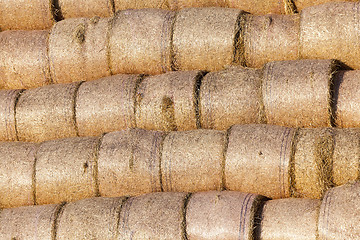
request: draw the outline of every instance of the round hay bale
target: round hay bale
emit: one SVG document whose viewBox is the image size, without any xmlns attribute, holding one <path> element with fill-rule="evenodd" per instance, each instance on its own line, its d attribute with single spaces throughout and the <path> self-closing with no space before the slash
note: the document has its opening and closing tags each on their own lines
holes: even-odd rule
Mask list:
<svg viewBox="0 0 360 240">
<path fill-rule="evenodd" d="M 3 209 L 0 213 L 0 239 L 10 239 L 15 240 L 19 239 L 34 240 L 40 239 L 45 240 L 53 240 L 55 222 L 58 214 L 61 208 L 61 205 L 45 205 L 43 206 L 31 206 L 15 208 Z"/>
<path fill-rule="evenodd" d="M 306 8 L 315 6 L 326 3 L 331 2 L 346 2 L 344 1 L 351 2 L 356 2 L 359 0 L 292 0 L 295 2 L 296 6 L 296 7 L 298 11 L 299 12 Z"/>
<path fill-rule="evenodd" d="M 123 202 L 126 198 L 92 198 L 66 204 L 59 219 L 56 233 L 57 239 L 109 239 L 115 239 L 117 228 L 119 213 Z"/>
<path fill-rule="evenodd" d="M 334 141 L 333 130 L 324 128 L 326 129 L 300 129 L 297 134 L 294 145 L 295 145 L 294 153 L 291 172 L 292 183 L 292 192 L 294 197 L 319 199 L 322 197 L 326 190 L 333 186 L 332 177 L 332 170 L 334 150 L 335 145 Z"/>
<path fill-rule="evenodd" d="M 233 67 L 223 71 L 208 73 L 202 80 L 200 91 L 200 119 L 202 128 L 206 128 L 222 130 L 226 130 L 235 124 L 260 123 L 263 119 L 263 112 L 261 88 L 262 76 L 262 71 L 251 69 L 247 69 L 240 67 Z"/>
<path fill-rule="evenodd" d="M 290 197 L 290 162 L 292 151 L 292 144 L 296 130 L 289 128 L 279 126 L 263 125 L 258 125 L 252 124 L 250 125 L 243 125 L 233 126 L 230 131 L 229 140 L 225 163 L 225 185 L 228 190 L 254 193 L 263 195 L 272 198 L 283 198 Z"/>
<path fill-rule="evenodd" d="M 137 127 L 151 130 L 176 131 L 197 129 L 197 120 L 196 97 L 197 85 L 203 74 L 202 72 L 196 71 L 188 71 L 184 72 L 171 72 L 164 74 L 145 78 L 140 84 L 137 93 L 136 123 Z"/>
<path fill-rule="evenodd" d="M 0 33 L 0 77 L 1 81 L 0 88 L 11 89 L 30 88 L 37 87 L 49 84 L 51 81 L 49 67 L 49 60 L 47 56 L 47 44 L 49 32 L 47 31 L 6 31 Z"/>
<path fill-rule="evenodd" d="M 72 201 L 96 196 L 98 194 L 97 171 L 97 164 L 96 160 L 99 142 L 98 138 L 89 137 L 87 138 L 73 138 L 49 141 L 41 143 L 36 155 L 36 171 L 35 175 L 36 191 L 36 204 L 44 204 L 59 203 L 65 201 L 71 202 Z"/>
<path fill-rule="evenodd" d="M 119 235 L 117 239 L 122 240 L 132 239 L 134 240 L 151 239 L 182 240 L 186 238 L 184 226 L 185 216 L 185 209 L 187 194 L 185 193 L 153 193 L 128 199 L 123 206 L 121 210 L 119 224 Z"/>
<path fill-rule="evenodd" d="M 71 18 L 77 18 L 86 17 L 90 18 L 95 16 L 104 17 L 109 17 L 113 15 L 114 11 L 112 0 L 58 0 L 62 15 L 64 19 Z"/>
<path fill-rule="evenodd" d="M 311 7 L 305 9 L 301 12 L 300 35 L 300 58 L 325 59 L 335 59 L 339 60 L 352 68 L 359 69 L 360 65 L 358 58 L 360 54 L 360 41 L 357 39 L 360 33 L 359 22 L 359 3 L 347 2 L 333 2 Z"/>
<path fill-rule="evenodd" d="M 268 63 L 264 69 L 264 77 L 262 89 L 266 116 L 268 124 L 282 125 L 292 127 L 324 127 L 331 126 L 332 109 L 331 106 L 331 93 L 332 75 L 337 67 L 334 60 L 298 60 L 296 61 L 284 61 Z"/>
<path fill-rule="evenodd" d="M 117 12 L 119 10 L 136 9 L 152 8 L 157 9 L 170 9 L 169 2 L 169 0 L 144 0 L 140 1 L 128 0 L 114 0 L 115 8 Z"/>
<path fill-rule="evenodd" d="M 300 20 L 299 15 L 265 15 L 263 16 L 247 15 L 245 25 L 243 32 L 244 44 L 244 57 L 246 66 L 255 68 L 262 67 L 265 63 L 273 61 L 298 59 L 299 33 L 299 28 Z"/>
<path fill-rule="evenodd" d="M 226 0 L 227 2 L 227 6 L 233 8 L 238 8 L 256 15 L 260 15 L 272 13 L 273 14 L 285 14 L 285 3 L 288 1 L 270 0 L 265 0 L 267 1 L 261 0 Z"/>
<path fill-rule="evenodd" d="M 80 83 L 73 83 L 69 84 L 59 84 L 46 86 L 41 88 L 31 89 L 23 92 L 20 97 L 16 106 L 16 119 L 18 138 L 21 141 L 26 141 L 39 142 L 54 139 L 77 136 L 77 133 L 74 118 L 74 102 L 76 92 Z"/>
<path fill-rule="evenodd" d="M 37 30 L 48 29 L 52 26 L 54 22 L 52 0 L 33 0 L 29 1 L 19 0 L 0 0 L 0 30 L 4 31 L 7 30 Z M 19 56 L 24 57 L 23 53 Z"/>
<path fill-rule="evenodd" d="M 264 240 L 282 240 L 286 239 L 297 240 L 317 240 L 317 222 L 321 201 L 312 199 L 298 199 L 290 198 L 288 199 L 283 199 L 268 201 L 265 203 L 262 214 L 261 226 L 261 230 L 259 239 Z"/>
<path fill-rule="evenodd" d="M 118 196 L 130 196 L 161 191 L 160 168 L 161 147 L 164 137 L 163 132 L 149 131 L 138 129 L 130 129 L 117 132 L 109 133 L 103 137 L 99 152 L 98 165 L 99 190 L 101 196 L 111 197 Z"/>
<path fill-rule="evenodd" d="M 154 74 L 160 74 L 171 70 L 171 48 L 172 28 L 174 20 L 174 12 L 158 9 L 143 9 L 139 10 L 129 10 L 119 11 L 114 18 L 112 24 L 112 28 L 110 34 L 110 68 L 113 74 L 123 73 Z"/>
<path fill-rule="evenodd" d="M 162 176 L 162 185 L 164 191 L 184 191 L 193 192 L 213 190 L 222 190 L 222 178 L 224 158 L 224 153 L 226 142 L 226 135 L 224 131 L 210 130 L 192 130 L 194 131 L 175 132 L 171 132 L 166 136 L 163 145 L 161 164 Z"/>
<path fill-rule="evenodd" d="M 221 8 L 189 8 L 178 11 L 176 17 L 173 34 L 173 59 L 174 69 L 179 70 L 198 70 L 214 71 L 223 69 L 226 66 L 238 61 L 235 56 L 235 51 L 237 40 L 237 36 L 240 30 L 238 22 L 239 16 L 243 14 L 243 11 L 237 9 Z"/>
<path fill-rule="evenodd" d="M 227 7 L 227 0 L 167 0 L 168 4 L 172 10 L 177 10 L 185 8 L 191 8 L 210 7 Z"/>
<path fill-rule="evenodd" d="M 1 90 L 0 93 L 0 141 L 16 141 L 17 139 L 17 135 L 15 115 L 15 107 L 18 99 L 22 91 L 23 90 Z"/>
<path fill-rule="evenodd" d="M 93 81 L 83 83 L 79 88 L 76 99 L 76 120 L 79 136 L 96 136 L 106 132 L 110 132 L 135 127 L 135 91 L 140 77 L 136 75 L 113 75 L 115 76 L 108 77 Z"/>
<path fill-rule="evenodd" d="M 108 64 L 108 35 L 110 27 L 110 18 L 93 18 L 91 19 L 81 18 L 69 19 L 61 21 L 55 24 L 51 32 L 49 40 L 49 54 L 51 75 L 54 82 L 57 83 L 66 83 L 85 80 L 87 81 L 97 79 L 101 77 L 105 77 L 110 75 L 110 70 Z"/>
<path fill-rule="evenodd" d="M 35 156 L 37 145 L 30 143 L 6 142 L 0 142 L 0 187 L 1 191 L 0 198 L 0 208 L 8 208 L 29 205 L 34 205 L 34 200 L 33 177 L 34 172 Z"/>
<path fill-rule="evenodd" d="M 332 173 L 333 183 L 337 186 L 343 185 L 351 181 L 356 181 L 359 177 L 360 150 L 360 129 L 356 128 L 351 129 L 334 129 L 334 153 L 333 158 Z"/>
<path fill-rule="evenodd" d="M 319 240 L 355 239 L 357 239 L 360 235 L 360 206 L 359 202 L 360 182 L 356 182 L 331 189 L 326 193 L 323 199 L 320 210 L 318 227 Z"/>
<path fill-rule="evenodd" d="M 264 199 L 258 195 L 236 192 L 220 192 L 212 191 L 210 192 L 202 192 L 192 194 L 187 205 L 186 216 L 186 232 L 189 240 L 238 239 L 250 240 L 254 238 L 253 233 L 255 227 L 255 214 Z"/>
</svg>

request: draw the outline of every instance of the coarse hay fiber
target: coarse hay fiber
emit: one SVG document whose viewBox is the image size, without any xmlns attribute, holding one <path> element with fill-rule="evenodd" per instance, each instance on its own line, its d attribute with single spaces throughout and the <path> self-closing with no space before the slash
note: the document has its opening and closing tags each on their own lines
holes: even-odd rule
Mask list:
<svg viewBox="0 0 360 240">
<path fill-rule="evenodd" d="M 117 12 L 119 10 L 136 9 L 152 8 L 159 9 L 165 9 L 169 10 L 170 8 L 169 2 L 173 0 L 144 0 L 140 1 L 128 0 L 114 0 L 115 8 Z"/>
<path fill-rule="evenodd" d="M 58 0 L 62 15 L 64 19 L 71 18 L 77 18 L 86 17 L 90 18 L 95 16 L 102 17 L 109 17 L 113 15 L 114 11 L 114 7 L 111 0 Z"/>
<path fill-rule="evenodd" d="M 16 141 L 17 139 L 17 135 L 15 115 L 15 107 L 20 94 L 21 94 L 22 90 L 0 90 L 0 141 Z"/>
</svg>

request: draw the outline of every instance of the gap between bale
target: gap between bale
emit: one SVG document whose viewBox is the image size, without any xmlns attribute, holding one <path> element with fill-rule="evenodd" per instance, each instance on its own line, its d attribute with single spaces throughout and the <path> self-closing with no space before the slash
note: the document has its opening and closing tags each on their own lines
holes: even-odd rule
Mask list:
<svg viewBox="0 0 360 240">
<path fill-rule="evenodd" d="M 201 111 L 200 102 L 201 104 L 200 97 L 200 91 L 202 83 L 203 78 L 205 77 L 208 72 L 207 72 L 203 71 L 205 72 L 200 72 L 196 77 L 194 88 L 194 103 L 195 111 L 196 123 L 196 127 L 197 129 L 201 129 Z"/>
<path fill-rule="evenodd" d="M 65 206 L 68 203 L 64 202 L 60 204 L 57 208 L 54 215 L 54 219 L 52 229 L 52 239 L 57 239 L 57 231 L 59 223 L 59 221 L 64 210 Z"/>
<path fill-rule="evenodd" d="M 295 153 L 297 148 L 297 144 L 299 140 L 299 134 L 300 128 L 296 128 L 294 135 L 292 140 L 291 151 L 289 166 L 289 178 L 290 188 L 289 186 L 290 197 L 295 197 L 297 191 L 296 188 L 296 184 L 295 165 Z"/>
<path fill-rule="evenodd" d="M 59 0 L 48 0 L 52 3 L 50 4 L 51 10 L 51 12 L 56 23 L 57 22 L 58 22 L 64 19 L 59 3 Z"/>
</svg>

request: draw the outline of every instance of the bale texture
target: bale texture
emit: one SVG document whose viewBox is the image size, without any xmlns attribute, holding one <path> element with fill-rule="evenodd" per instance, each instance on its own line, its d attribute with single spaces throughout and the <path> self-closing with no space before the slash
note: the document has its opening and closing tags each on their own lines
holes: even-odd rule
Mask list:
<svg viewBox="0 0 360 240">
<path fill-rule="evenodd" d="M 334 2 L 311 7 L 304 9 L 301 13 L 300 36 L 300 54 L 302 58 L 332 59 L 336 59 L 341 61 L 350 67 L 357 69 L 360 69 L 360 62 L 357 60 L 360 53 L 360 42 L 358 38 L 360 33 L 359 20 L 359 3 L 347 2 Z"/>
<path fill-rule="evenodd" d="M 295 133 L 295 129 L 278 126 L 264 125 L 240 125 L 232 127 L 229 136 L 229 141 L 225 163 L 225 177 L 226 189 L 234 191 L 240 191 L 260 194 L 272 198 L 283 198 L 290 197 L 290 160 L 292 152 L 292 143 Z"/>
<path fill-rule="evenodd" d="M 233 8 L 238 8 L 256 15 L 261 15 L 269 13 L 278 14 L 282 14 L 286 13 L 285 10 L 285 3 L 288 1 L 270 0 L 265 0 L 267 1 L 261 0 L 226 0 L 227 2 L 227 6 Z"/>
<path fill-rule="evenodd" d="M 71 137 L 77 136 L 77 133 L 74 118 L 74 104 L 75 94 L 80 83 L 72 83 L 70 84 L 59 84 L 47 86 L 41 88 L 31 89 L 23 92 L 20 97 L 16 106 L 16 118 L 18 137 L 19 141 L 30 141 L 37 142 L 60 138 Z"/>
<path fill-rule="evenodd" d="M 257 195 L 235 192 L 218 192 L 213 191 L 207 192 L 195 193 L 191 196 L 187 206 L 186 217 L 186 232 L 189 240 L 207 240 L 220 239 L 235 240 L 239 239 L 250 240 L 254 238 L 253 233 L 255 218 L 255 214 L 263 198 Z"/>
<path fill-rule="evenodd" d="M 292 127 L 322 127 L 331 126 L 331 118 L 332 112 L 330 104 L 330 87 L 332 83 L 332 74 L 336 68 L 336 63 L 332 60 L 299 60 L 297 61 L 287 61 L 273 62 L 266 65 L 264 71 L 264 77 L 262 89 L 263 93 L 265 112 L 268 124 L 282 125 Z"/>
<path fill-rule="evenodd" d="M 172 28 L 175 12 L 158 9 L 144 9 L 140 10 L 130 10 L 118 11 L 112 22 L 112 27 L 110 35 L 110 67 L 113 74 L 124 73 L 155 74 L 163 73 L 171 70 L 171 48 Z"/>
<path fill-rule="evenodd" d="M 360 235 L 360 207 L 359 200 L 360 182 L 349 184 L 331 189 L 326 193 L 321 205 L 318 225 L 319 239 L 322 240 L 349 239 L 357 239 Z"/>
<path fill-rule="evenodd" d="M 185 222 L 185 201 L 187 194 L 185 193 L 153 193 L 151 194 L 145 195 L 128 199 L 123 206 L 121 210 L 119 225 L 119 240 L 125 240 L 129 239 L 136 240 L 181 240 L 185 239 L 184 220 Z"/>
<path fill-rule="evenodd" d="M 271 61 L 290 60 L 298 59 L 299 33 L 299 25 L 300 21 L 298 15 L 266 15 L 262 16 L 250 15 L 246 15 L 245 24 L 243 31 L 244 51 L 244 60 L 246 66 L 256 68 L 262 67 L 266 63 Z"/>
<path fill-rule="evenodd" d="M 29 1 L 23 0 L 0 0 L 0 30 L 4 31 L 7 30 L 35 30 L 48 29 L 53 25 L 54 21 L 52 9 L 52 0 L 33 0 Z"/>
<path fill-rule="evenodd" d="M 84 80 L 93 80 L 102 77 L 109 76 L 110 72 L 108 64 L 108 36 L 110 25 L 110 19 L 106 18 L 94 18 L 90 19 L 82 18 L 76 18 L 74 19 L 69 19 L 58 22 L 52 29 L 49 40 L 49 54 L 51 74 L 52 78 L 55 83 L 66 83 Z"/>
<path fill-rule="evenodd" d="M 79 88 L 76 99 L 76 120 L 79 136 L 96 136 L 106 132 L 110 132 L 135 127 L 135 115 L 134 111 L 135 107 L 135 89 L 140 77 L 136 75 L 117 75 L 83 83 Z"/>
<path fill-rule="evenodd" d="M 262 119 L 262 100 L 261 89 L 262 75 L 261 71 L 252 69 L 247 69 L 239 67 L 233 67 L 223 71 L 208 73 L 202 80 L 200 91 L 200 119 L 202 128 L 206 128 L 222 130 L 226 130 L 235 124 L 261 123 Z"/>
<path fill-rule="evenodd" d="M 152 8 L 159 9 L 170 9 L 169 2 L 170 0 L 145 0 L 141 1 L 127 0 L 114 0 L 115 8 L 117 12 L 119 10 L 136 9 Z"/>
<path fill-rule="evenodd" d="M 227 7 L 227 0 L 167 0 L 169 7 L 173 10 L 177 10 L 185 8 L 191 8 L 210 7 Z"/>
<path fill-rule="evenodd" d="M 92 17 L 96 16 L 103 17 L 108 17 L 112 16 L 114 11 L 112 1 L 110 0 L 58 0 L 62 15 L 64 19 L 71 18 Z"/>
<path fill-rule="evenodd" d="M 1 191 L 0 198 L 0 208 L 7 208 L 29 205 L 33 205 L 34 203 L 33 175 L 34 171 L 35 155 L 37 146 L 35 144 L 29 143 L 2 142 L 0 145 L 0 187 Z"/>
<path fill-rule="evenodd" d="M 319 210 L 321 202 L 320 200 L 306 199 L 294 199 L 290 198 L 288 199 L 283 199 L 268 201 L 265 203 L 262 214 L 260 237 L 261 240 L 316 240 L 317 238 L 317 223 Z"/>
<path fill-rule="evenodd" d="M 98 194 L 97 175 L 97 164 L 96 160 L 99 141 L 98 138 L 87 137 L 89 138 L 73 138 L 49 141 L 41 144 L 36 155 L 36 203 L 41 204 L 59 203 L 65 201 L 72 201 L 85 198 L 93 197 Z"/>
<path fill-rule="evenodd" d="M 100 240 L 115 239 L 117 228 L 119 214 L 123 202 L 126 198 L 93 198 L 82 200 L 65 205 L 58 221 L 57 232 L 57 239 L 96 239 Z"/>
<path fill-rule="evenodd" d="M 61 207 L 60 205 L 45 205 L 43 206 L 31 206 L 15 208 L 3 209 L 0 214 L 0 239 L 24 240 L 22 239 L 31 240 L 36 240 L 40 239 L 45 240 L 53 240 L 55 222 L 56 218 Z"/>
<path fill-rule="evenodd" d="M 177 70 L 195 70 L 199 69 L 209 71 L 221 70 L 226 66 L 238 61 L 235 57 L 235 47 L 237 41 L 236 37 L 239 33 L 238 18 L 244 12 L 240 10 L 225 8 L 189 8 L 181 10 L 177 13 L 174 27 L 173 40 L 174 68 Z"/>
<path fill-rule="evenodd" d="M 118 132 L 109 133 L 103 137 L 99 153 L 98 163 L 99 175 L 99 187 L 100 195 L 108 197 L 121 196 L 129 196 L 161 191 L 160 174 L 160 165 L 161 145 L 164 137 L 164 133 L 153 131 L 148 131 L 140 129 L 131 129 Z"/>
<path fill-rule="evenodd" d="M 222 177 L 224 157 L 225 142 L 226 140 L 225 132 L 214 130 L 192 130 L 194 131 L 176 132 L 170 132 L 166 137 L 163 144 L 162 159 L 161 158 L 162 181 L 164 191 L 187 191 L 192 192 L 212 190 L 221 190 L 222 186 Z"/>
<path fill-rule="evenodd" d="M 49 67 L 49 61 L 47 55 L 47 44 L 49 32 L 47 31 L 6 31 L 0 33 L 0 77 L 1 81 L 0 86 L 1 88 L 10 89 L 29 88 L 41 86 L 51 83 Z"/>
<path fill-rule="evenodd" d="M 202 77 L 202 72 L 196 71 L 185 71 L 183 72 L 171 72 L 156 76 L 148 77 L 143 80 L 138 89 L 137 94 L 138 102 L 137 100 L 136 119 L 137 127 L 151 130 L 176 131 L 197 129 L 197 117 L 195 93 L 198 80 Z"/>
<path fill-rule="evenodd" d="M 19 96 L 22 91 L 20 90 L 1 90 L 0 93 L 0 141 L 16 141 L 17 139 L 17 135 L 15 115 L 15 106 L 19 97 Z"/>
<path fill-rule="evenodd" d="M 346 2 L 344 1 L 351 2 L 357 2 L 358 0 L 324 0 L 293 0 L 296 5 L 296 7 L 298 11 L 299 12 L 306 8 L 313 6 L 315 6 L 326 3 L 331 2 Z"/>
</svg>

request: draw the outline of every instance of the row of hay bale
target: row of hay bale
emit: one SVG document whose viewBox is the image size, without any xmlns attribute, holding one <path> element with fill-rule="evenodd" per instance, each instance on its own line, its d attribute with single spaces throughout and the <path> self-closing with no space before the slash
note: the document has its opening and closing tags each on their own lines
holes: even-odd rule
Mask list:
<svg viewBox="0 0 360 240">
<path fill-rule="evenodd" d="M 75 136 L 96 136 L 103 133 L 136 127 L 151 130 L 172 131 L 190 130 L 199 128 L 225 130 L 235 124 L 263 123 L 293 127 L 359 127 L 360 117 L 358 80 L 360 76 L 360 70 L 337 70 L 337 64 L 331 60 L 293 60 L 267 63 L 261 70 L 239 67 L 232 67 L 218 72 L 186 71 L 171 72 L 154 76 L 132 75 L 116 75 L 92 81 L 63 84 L 55 84 L 27 90 L 0 90 L 0 141 L 28 141 L 35 142 Z"/>
<path fill-rule="evenodd" d="M 52 205 L 35 206 L 4 209 L 0 212 L 0 238 L 5 239 L 106 239 L 136 240 L 151 239 L 181 240 L 185 239 L 194 240 L 232 239 L 255 240 L 282 240 L 286 239 L 309 240 L 357 239 L 360 233 L 360 210 L 358 198 L 360 183 L 354 183 L 331 189 L 326 194 L 323 200 L 303 199 L 291 199 L 269 200 L 259 195 L 227 191 L 219 192 L 215 191 L 192 193 L 153 193 L 136 197 L 100 198 L 94 198 L 82 200 L 75 202 Z"/>
<path fill-rule="evenodd" d="M 211 71 L 220 70 L 232 64 L 254 67 L 261 67 L 267 62 L 281 60 L 290 60 L 302 58 L 337 59 L 354 68 L 360 68 L 358 34 L 359 3 L 343 2 L 339 3 L 330 3 L 308 8 L 299 15 L 270 15 L 258 16 L 247 14 L 241 10 L 228 8 L 188 8 L 177 12 L 158 9 L 124 10 L 118 12 L 113 18 L 80 18 L 61 21 L 54 25 L 51 31 L 7 31 L 0 33 L 0 88 L 31 88 L 53 83 L 62 83 L 95 79 L 119 73 L 138 74 L 158 74 L 173 70 L 202 70 Z"/>
<path fill-rule="evenodd" d="M 50 28 L 56 22 L 64 19 L 86 17 L 90 18 L 95 16 L 106 17 L 111 17 L 117 10 L 151 8 L 157 8 L 171 10 L 177 10 L 190 7 L 223 7 L 238 8 L 254 14 L 266 14 L 270 13 L 277 14 L 287 14 L 294 13 L 301 10 L 306 7 L 320 4 L 330 2 L 330 0 L 318 0 L 314 1 L 306 0 L 298 0 L 294 1 L 290 0 L 260 0 L 255 1 L 247 0 L 190 0 L 148 0 L 144 1 L 128 0 L 98 0 L 94 1 L 84 0 L 38 0 L 29 2 L 21 0 L 0 0 L 0 30 L 40 30 Z M 353 2 L 356 0 L 348 0 L 347 1 Z"/>
<path fill-rule="evenodd" d="M 306 198 L 321 198 L 324 192 L 331 187 L 341 185 L 359 178 L 360 129 L 295 129 L 271 125 L 234 125 L 228 132 L 215 130 L 197 130 L 166 133 L 162 132 L 133 129 L 109 133 L 99 137 L 81 137 L 49 141 L 41 143 L 7 142 L 0 142 L 0 207 L 10 207 L 26 205 L 59 203 L 63 201 L 72 201 L 95 196 L 112 197 L 164 191 L 193 192 L 225 189 L 260 194 L 273 198 L 299 197 Z"/>
</svg>

